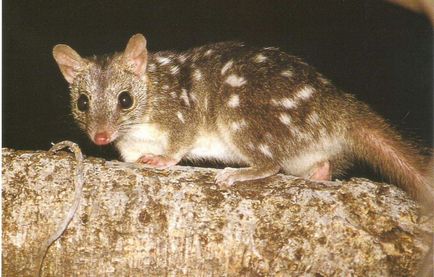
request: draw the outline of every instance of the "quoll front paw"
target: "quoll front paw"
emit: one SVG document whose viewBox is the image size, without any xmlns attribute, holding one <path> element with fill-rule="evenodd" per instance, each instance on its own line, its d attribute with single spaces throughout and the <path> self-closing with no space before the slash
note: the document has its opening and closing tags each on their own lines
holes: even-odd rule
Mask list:
<svg viewBox="0 0 434 277">
<path fill-rule="evenodd" d="M 137 162 L 145 164 L 150 167 L 162 169 L 167 168 L 171 166 L 175 165 L 179 162 L 176 160 L 162 155 L 146 154 L 137 160 Z"/>
</svg>

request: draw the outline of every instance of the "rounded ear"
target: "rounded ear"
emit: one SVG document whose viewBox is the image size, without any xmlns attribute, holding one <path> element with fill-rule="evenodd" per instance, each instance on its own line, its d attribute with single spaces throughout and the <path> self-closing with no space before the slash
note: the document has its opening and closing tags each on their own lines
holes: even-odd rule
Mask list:
<svg viewBox="0 0 434 277">
<path fill-rule="evenodd" d="M 53 56 L 59 67 L 63 75 L 67 82 L 71 84 L 77 75 L 83 68 L 86 64 L 84 59 L 80 57 L 80 56 L 77 52 L 67 45 L 63 44 L 59 44 L 53 47 Z"/>
<path fill-rule="evenodd" d="M 141 34 L 134 34 L 129 40 L 126 47 L 122 58 L 124 62 L 127 66 L 131 68 L 133 73 L 139 76 L 141 76 L 145 73 L 147 64 L 147 58 L 148 58 L 146 45 L 146 41 L 145 37 Z"/>
</svg>

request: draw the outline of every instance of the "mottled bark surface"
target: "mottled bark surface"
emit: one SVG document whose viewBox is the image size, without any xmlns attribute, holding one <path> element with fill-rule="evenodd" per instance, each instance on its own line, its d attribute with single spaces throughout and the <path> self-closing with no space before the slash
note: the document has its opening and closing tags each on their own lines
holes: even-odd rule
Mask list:
<svg viewBox="0 0 434 277">
<path fill-rule="evenodd" d="M 175 167 L 169 170 L 151 170 L 139 165 L 92 159 L 85 159 L 84 170 L 85 183 L 79 208 L 67 230 L 49 249 L 43 265 L 43 276 L 269 276 L 336 276 L 410 276 L 414 274 L 418 262 L 426 252 L 432 235 L 432 219 L 418 225 L 417 205 L 402 191 L 391 185 L 374 183 L 361 179 L 353 179 L 347 182 L 334 182 L 320 183 L 279 175 L 260 181 L 242 183 L 228 189 L 219 188 L 212 181 L 217 170 L 187 167 Z M 2 260 L 4 276 L 26 276 L 34 272 L 40 246 L 55 230 L 70 208 L 74 195 L 74 169 L 76 164 L 73 155 L 66 153 L 28 152 L 3 149 L 3 251 Z"/>
</svg>

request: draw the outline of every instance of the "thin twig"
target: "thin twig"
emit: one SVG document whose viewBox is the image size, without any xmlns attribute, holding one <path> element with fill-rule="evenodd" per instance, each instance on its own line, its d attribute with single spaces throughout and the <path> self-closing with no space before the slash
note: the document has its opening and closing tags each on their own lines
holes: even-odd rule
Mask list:
<svg viewBox="0 0 434 277">
<path fill-rule="evenodd" d="M 64 232 L 73 218 L 76 212 L 79 205 L 80 200 L 82 196 L 82 190 L 84 182 L 83 169 L 84 169 L 83 162 L 83 156 L 81 151 L 78 145 L 70 141 L 63 141 L 56 144 L 50 149 L 50 152 L 56 152 L 64 148 L 67 148 L 74 153 L 77 162 L 74 179 L 75 189 L 75 194 L 73 203 L 67 215 L 57 229 L 41 246 L 39 250 L 38 260 L 35 276 L 41 276 L 43 264 L 44 259 L 49 248 L 55 240 L 57 240 Z"/>
</svg>

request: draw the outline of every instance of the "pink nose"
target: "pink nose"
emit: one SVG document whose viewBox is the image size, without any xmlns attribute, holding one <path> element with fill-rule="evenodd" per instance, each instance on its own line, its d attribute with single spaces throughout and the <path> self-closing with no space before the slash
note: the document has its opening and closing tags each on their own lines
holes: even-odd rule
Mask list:
<svg viewBox="0 0 434 277">
<path fill-rule="evenodd" d="M 94 137 L 94 143 L 98 145 L 106 145 L 110 143 L 110 135 L 106 132 L 99 132 L 101 133 L 96 133 Z"/>
</svg>

